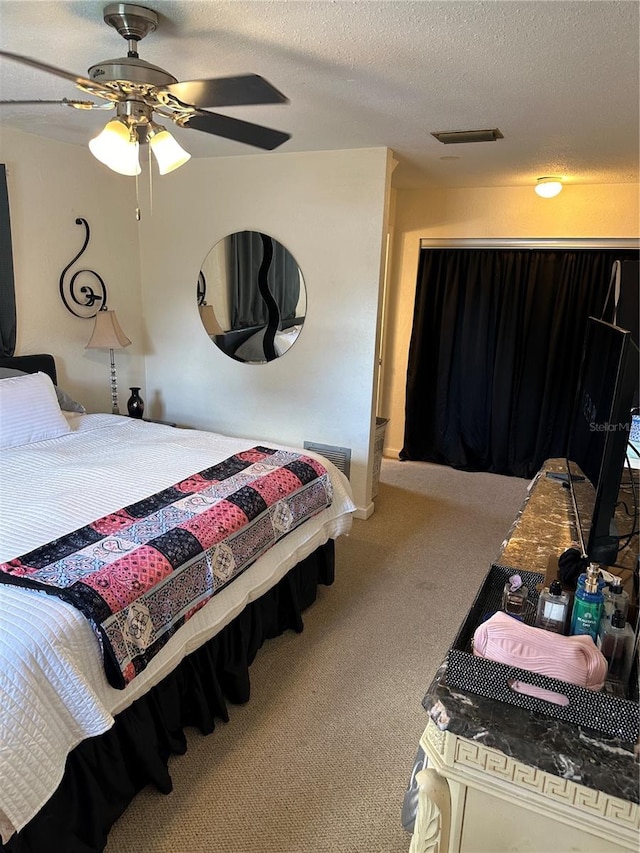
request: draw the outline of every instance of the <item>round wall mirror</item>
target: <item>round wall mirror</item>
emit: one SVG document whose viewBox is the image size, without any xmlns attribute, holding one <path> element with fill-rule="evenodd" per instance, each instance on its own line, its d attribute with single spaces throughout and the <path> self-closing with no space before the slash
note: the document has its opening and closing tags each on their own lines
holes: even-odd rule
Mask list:
<svg viewBox="0 0 640 853">
<path fill-rule="evenodd" d="M 306 312 L 306 291 L 303 276 L 292 254 L 276 239 L 262 232 L 244 231 L 226 236 L 213 247 L 203 262 L 197 284 L 197 299 L 200 316 L 207 334 L 220 350 L 237 361 L 256 364 L 269 362 L 285 354 L 297 339 L 304 323 Z"/>
</svg>

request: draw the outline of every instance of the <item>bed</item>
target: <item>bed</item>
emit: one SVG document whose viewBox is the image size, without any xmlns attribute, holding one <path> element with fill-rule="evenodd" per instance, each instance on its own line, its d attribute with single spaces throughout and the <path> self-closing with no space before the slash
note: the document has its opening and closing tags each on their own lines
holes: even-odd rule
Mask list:
<svg viewBox="0 0 640 853">
<path fill-rule="evenodd" d="M 116 687 L 108 677 L 100 635 L 81 611 L 55 594 L 0 582 L 0 850 L 15 853 L 63 850 L 67 853 L 95 853 L 104 849 L 109 828 L 140 789 L 152 783 L 162 792 L 171 791 L 168 756 L 186 751 L 184 728 L 192 725 L 207 733 L 228 716 L 227 704 L 249 700 L 249 666 L 262 643 L 288 629 L 302 631 L 302 611 L 314 601 L 318 584 L 331 585 L 334 575 L 334 539 L 350 530 L 354 507 L 348 480 L 328 460 L 304 450 L 326 475 L 330 504 L 292 528 L 191 614 L 131 679 Z M 80 528 L 169 489 L 184 478 L 249 454 L 260 445 L 277 455 L 304 451 L 253 439 L 242 439 L 104 414 L 88 415 L 56 385 L 55 363 L 50 355 L 0 359 L 0 386 L 6 390 L 7 371 L 20 370 L 51 386 L 58 412 L 49 412 L 59 429 L 36 431 L 5 444 L 5 432 L 11 432 L 6 400 L 2 412 L 2 467 L 0 495 L 0 562 L 7 568 L 16 558 L 74 537 Z M 13 389 L 24 389 L 28 383 L 20 376 L 7 378 Z M 22 406 L 20 420 L 40 417 L 37 410 Z"/>
</svg>

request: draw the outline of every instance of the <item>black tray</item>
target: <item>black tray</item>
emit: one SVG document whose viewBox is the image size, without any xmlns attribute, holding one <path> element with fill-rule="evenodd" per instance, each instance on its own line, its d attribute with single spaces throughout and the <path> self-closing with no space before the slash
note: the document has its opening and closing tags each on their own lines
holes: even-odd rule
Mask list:
<svg viewBox="0 0 640 853">
<path fill-rule="evenodd" d="M 472 650 L 472 640 L 475 630 L 487 615 L 501 609 L 504 585 L 511 575 L 518 574 L 529 591 L 529 605 L 525 611 L 525 622 L 533 624 L 538 597 L 537 587 L 544 579 L 544 575 L 536 572 L 528 572 L 494 564 L 489 570 L 463 623 L 448 652 L 445 679 L 450 685 L 493 699 L 527 709 L 556 719 L 560 719 L 616 738 L 627 743 L 637 743 L 640 732 L 640 706 L 638 702 L 616 696 L 604 691 L 597 692 L 570 683 L 474 656 Z M 518 680 L 553 692 L 568 699 L 568 704 L 560 704 L 516 692 L 508 686 L 511 680 Z M 637 660 L 632 669 L 629 695 L 638 696 Z"/>
</svg>

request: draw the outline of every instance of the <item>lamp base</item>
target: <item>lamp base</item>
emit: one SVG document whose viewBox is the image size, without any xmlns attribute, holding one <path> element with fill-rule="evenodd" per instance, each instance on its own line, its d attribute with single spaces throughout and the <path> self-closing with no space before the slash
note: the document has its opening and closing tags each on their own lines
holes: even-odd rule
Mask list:
<svg viewBox="0 0 640 853">
<path fill-rule="evenodd" d="M 110 373 L 111 387 L 112 409 L 112 414 L 120 414 L 118 402 L 117 382 L 115 362 L 114 354 L 114 350 L 110 348 Z"/>
</svg>

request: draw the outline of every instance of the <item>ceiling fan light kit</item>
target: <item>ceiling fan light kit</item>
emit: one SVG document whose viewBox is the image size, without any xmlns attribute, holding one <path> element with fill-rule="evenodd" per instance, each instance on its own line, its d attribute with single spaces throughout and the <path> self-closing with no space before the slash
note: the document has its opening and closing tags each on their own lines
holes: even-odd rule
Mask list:
<svg viewBox="0 0 640 853">
<path fill-rule="evenodd" d="M 135 130 L 131 128 L 121 120 L 117 118 L 109 121 L 103 130 L 94 138 L 89 141 L 89 148 L 93 156 L 113 171 L 126 176 L 140 175 L 141 171 L 139 160 L 139 144 L 135 134 Z"/>
<path fill-rule="evenodd" d="M 210 112 L 208 108 L 262 104 L 288 103 L 288 99 L 265 79 L 255 74 L 181 82 L 165 70 L 139 58 L 136 43 L 158 27 L 159 17 L 152 9 L 128 3 L 115 3 L 104 7 L 103 19 L 128 41 L 127 56 L 98 63 L 90 67 L 86 78 L 30 58 L 6 51 L 0 51 L 0 56 L 69 80 L 84 93 L 107 102 L 106 104 L 61 99 L 60 103 L 84 109 L 116 108 L 116 115 L 89 144 L 90 151 L 99 161 L 118 173 L 133 176 L 140 174 L 139 144 L 149 142 L 162 176 L 188 162 L 190 156 L 166 129 L 152 120 L 155 113 L 180 127 L 200 131 L 267 150 L 272 150 L 289 140 L 290 134 L 228 116 Z M 34 103 L 14 100 L 0 103 Z"/>
<path fill-rule="evenodd" d="M 168 174 L 187 162 L 192 156 L 186 151 L 185 151 L 170 133 L 164 128 L 152 122 L 151 122 L 147 131 L 147 139 L 151 149 L 155 157 L 160 175 Z"/>
</svg>

